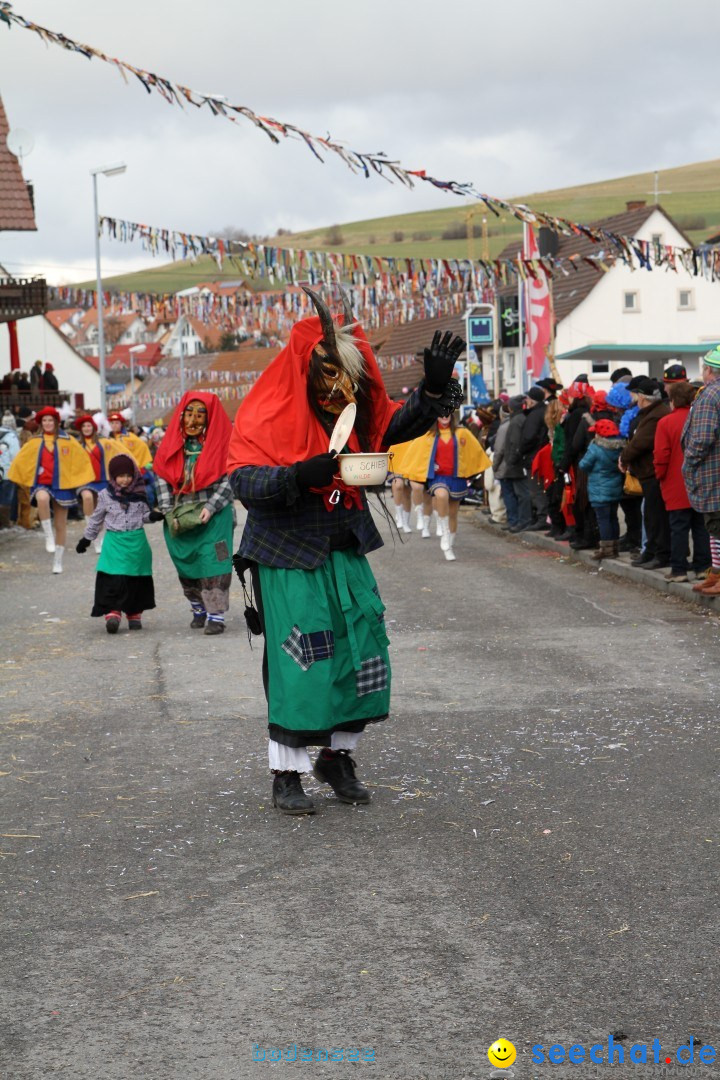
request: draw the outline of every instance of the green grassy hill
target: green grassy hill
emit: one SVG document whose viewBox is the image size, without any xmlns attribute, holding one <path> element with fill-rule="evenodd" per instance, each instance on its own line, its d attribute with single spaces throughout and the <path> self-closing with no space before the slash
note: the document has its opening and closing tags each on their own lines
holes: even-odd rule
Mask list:
<svg viewBox="0 0 720 1080">
<path fill-rule="evenodd" d="M 463 202 L 448 194 L 448 208 L 399 215 L 323 227 L 267 240 L 277 246 L 407 257 L 483 257 L 486 245 L 489 256 L 493 259 L 512 238 L 521 236 L 521 224 L 509 214 L 497 218 L 481 204 Z M 659 176 L 659 202 L 695 244 L 720 231 L 720 159 L 664 170 Z M 578 222 L 589 222 L 623 211 L 629 199 L 642 199 L 653 203 L 654 173 L 645 173 L 601 182 L 513 197 L 512 202 L 523 203 Z M 204 256 L 194 263 L 178 262 L 105 280 L 107 289 L 171 292 L 208 280 L 236 280 L 242 275 L 228 263 L 220 274 L 213 259 Z M 486 220 L 487 240 L 482 237 L 483 216 Z M 468 228 L 479 235 L 468 240 Z M 256 282 L 254 288 L 267 287 L 265 282 Z M 93 287 L 92 281 L 78 287 Z"/>
</svg>

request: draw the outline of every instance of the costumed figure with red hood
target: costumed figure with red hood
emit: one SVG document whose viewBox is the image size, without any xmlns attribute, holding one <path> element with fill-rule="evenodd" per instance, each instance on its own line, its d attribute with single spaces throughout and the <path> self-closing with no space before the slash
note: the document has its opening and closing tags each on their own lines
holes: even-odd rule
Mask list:
<svg viewBox="0 0 720 1080">
<path fill-rule="evenodd" d="M 98 436 L 98 426 L 91 415 L 82 415 L 74 421 L 75 430 L 79 433 L 79 443 L 87 453 L 94 472 L 94 480 L 78 488 L 83 510 L 87 519 L 91 517 L 97 505 L 99 493 L 108 488 L 108 477 L 107 466 L 111 458 L 122 452 L 122 446 L 118 440 L 105 439 Z M 95 540 L 95 550 L 99 552 L 103 543 L 99 533 Z"/>
<path fill-rule="evenodd" d="M 263 681 L 268 702 L 270 768 L 273 773 L 273 804 L 285 814 L 314 813 L 314 805 L 301 786 L 300 773 L 312 771 L 346 803 L 369 803 L 369 790 L 357 780 L 351 754 L 367 724 L 387 719 L 390 695 L 390 668 L 382 602 L 365 554 L 383 546 L 362 488 L 350 487 L 339 478 L 337 456 L 328 450 L 330 434 L 339 414 L 350 401 L 357 405 L 356 422 L 344 449 L 357 453 L 385 451 L 390 445 L 417 438 L 462 402 L 462 389 L 450 376 L 465 342 L 438 334 L 425 352 L 425 379 L 402 406 L 389 399 L 373 354 L 345 299 L 343 326 L 336 325 L 326 304 L 307 288 L 319 315 L 296 322 L 286 345 L 243 400 L 236 415 L 227 467 L 235 493 L 249 512 L 235 564 L 242 580 L 249 569 L 257 604 L 259 630 L 264 633 Z M 313 767 L 306 747 L 323 747 Z"/>
<path fill-rule="evenodd" d="M 222 634 L 225 628 L 224 615 L 229 606 L 229 593 L 232 576 L 232 542 L 235 519 L 233 492 L 227 477 L 227 460 L 231 423 L 218 397 L 210 392 L 188 391 L 181 399 L 170 420 L 154 460 L 159 510 L 165 515 L 164 533 L 169 553 L 178 573 L 181 587 L 192 608 L 191 629 L 203 629 L 206 635 Z"/>
<path fill-rule="evenodd" d="M 37 506 L 39 519 L 45 536 L 46 551 L 54 554 L 53 573 L 61 573 L 65 546 L 68 509 L 77 504 L 77 489 L 94 480 L 94 472 L 88 456 L 76 440 L 60 429 L 60 414 L 54 407 L 47 406 L 37 412 L 35 418 L 40 425 L 40 431 L 23 446 L 12 462 L 7 478 L 22 487 L 29 488 L 31 504 Z M 55 535 L 51 518 L 51 507 L 54 518 Z"/>
</svg>

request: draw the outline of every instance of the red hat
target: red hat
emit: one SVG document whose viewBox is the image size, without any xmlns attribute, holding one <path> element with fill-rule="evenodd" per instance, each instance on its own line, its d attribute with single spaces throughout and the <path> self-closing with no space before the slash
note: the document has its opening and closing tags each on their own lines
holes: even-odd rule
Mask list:
<svg viewBox="0 0 720 1080">
<path fill-rule="evenodd" d="M 599 436 L 607 438 L 612 437 L 617 437 L 619 434 L 619 429 L 617 424 L 610 420 L 606 419 L 599 419 L 590 430 Z"/>
<path fill-rule="evenodd" d="M 117 421 L 121 422 L 124 426 L 126 422 L 125 417 L 119 412 L 113 412 L 108 415 L 108 421 Z"/>
<path fill-rule="evenodd" d="M 599 411 L 604 409 L 608 406 L 606 404 L 607 392 L 602 390 L 593 392 L 592 399 L 591 411 Z"/>
<path fill-rule="evenodd" d="M 84 415 L 79 417 L 74 421 L 74 425 L 76 430 L 80 430 L 83 424 L 87 423 L 91 424 L 95 432 L 98 430 L 97 425 L 92 416 L 88 415 Z"/>
<path fill-rule="evenodd" d="M 59 426 L 60 420 L 60 415 L 57 409 L 51 406 L 46 406 L 36 412 L 34 420 L 39 421 L 46 416 L 51 416 Z"/>
<path fill-rule="evenodd" d="M 579 399 L 587 396 L 591 396 L 594 392 L 592 388 L 588 383 L 577 381 L 575 381 L 568 387 L 567 392 L 570 399 Z"/>
<path fill-rule="evenodd" d="M 45 369 L 45 370 L 50 371 L 54 371 L 54 367 L 50 362 L 46 362 Z"/>
</svg>

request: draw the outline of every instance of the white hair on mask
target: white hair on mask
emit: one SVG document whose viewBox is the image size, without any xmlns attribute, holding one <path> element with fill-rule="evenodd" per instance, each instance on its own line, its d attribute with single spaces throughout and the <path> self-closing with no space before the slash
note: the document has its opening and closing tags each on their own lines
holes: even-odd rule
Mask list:
<svg viewBox="0 0 720 1080">
<path fill-rule="evenodd" d="M 359 382 L 364 370 L 363 357 L 353 337 L 353 329 L 358 323 L 336 326 L 335 335 L 337 354 L 345 371 L 355 383 Z"/>
</svg>

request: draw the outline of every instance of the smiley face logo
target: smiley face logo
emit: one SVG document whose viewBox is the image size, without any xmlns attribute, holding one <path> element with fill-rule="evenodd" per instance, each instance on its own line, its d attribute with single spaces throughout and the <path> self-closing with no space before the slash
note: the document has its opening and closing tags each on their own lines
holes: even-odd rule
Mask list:
<svg viewBox="0 0 720 1080">
<path fill-rule="evenodd" d="M 500 1038 L 491 1045 L 488 1050 L 488 1058 L 491 1064 L 497 1068 L 506 1068 L 513 1064 L 516 1058 L 516 1050 L 513 1044 L 504 1038 Z"/>
</svg>

